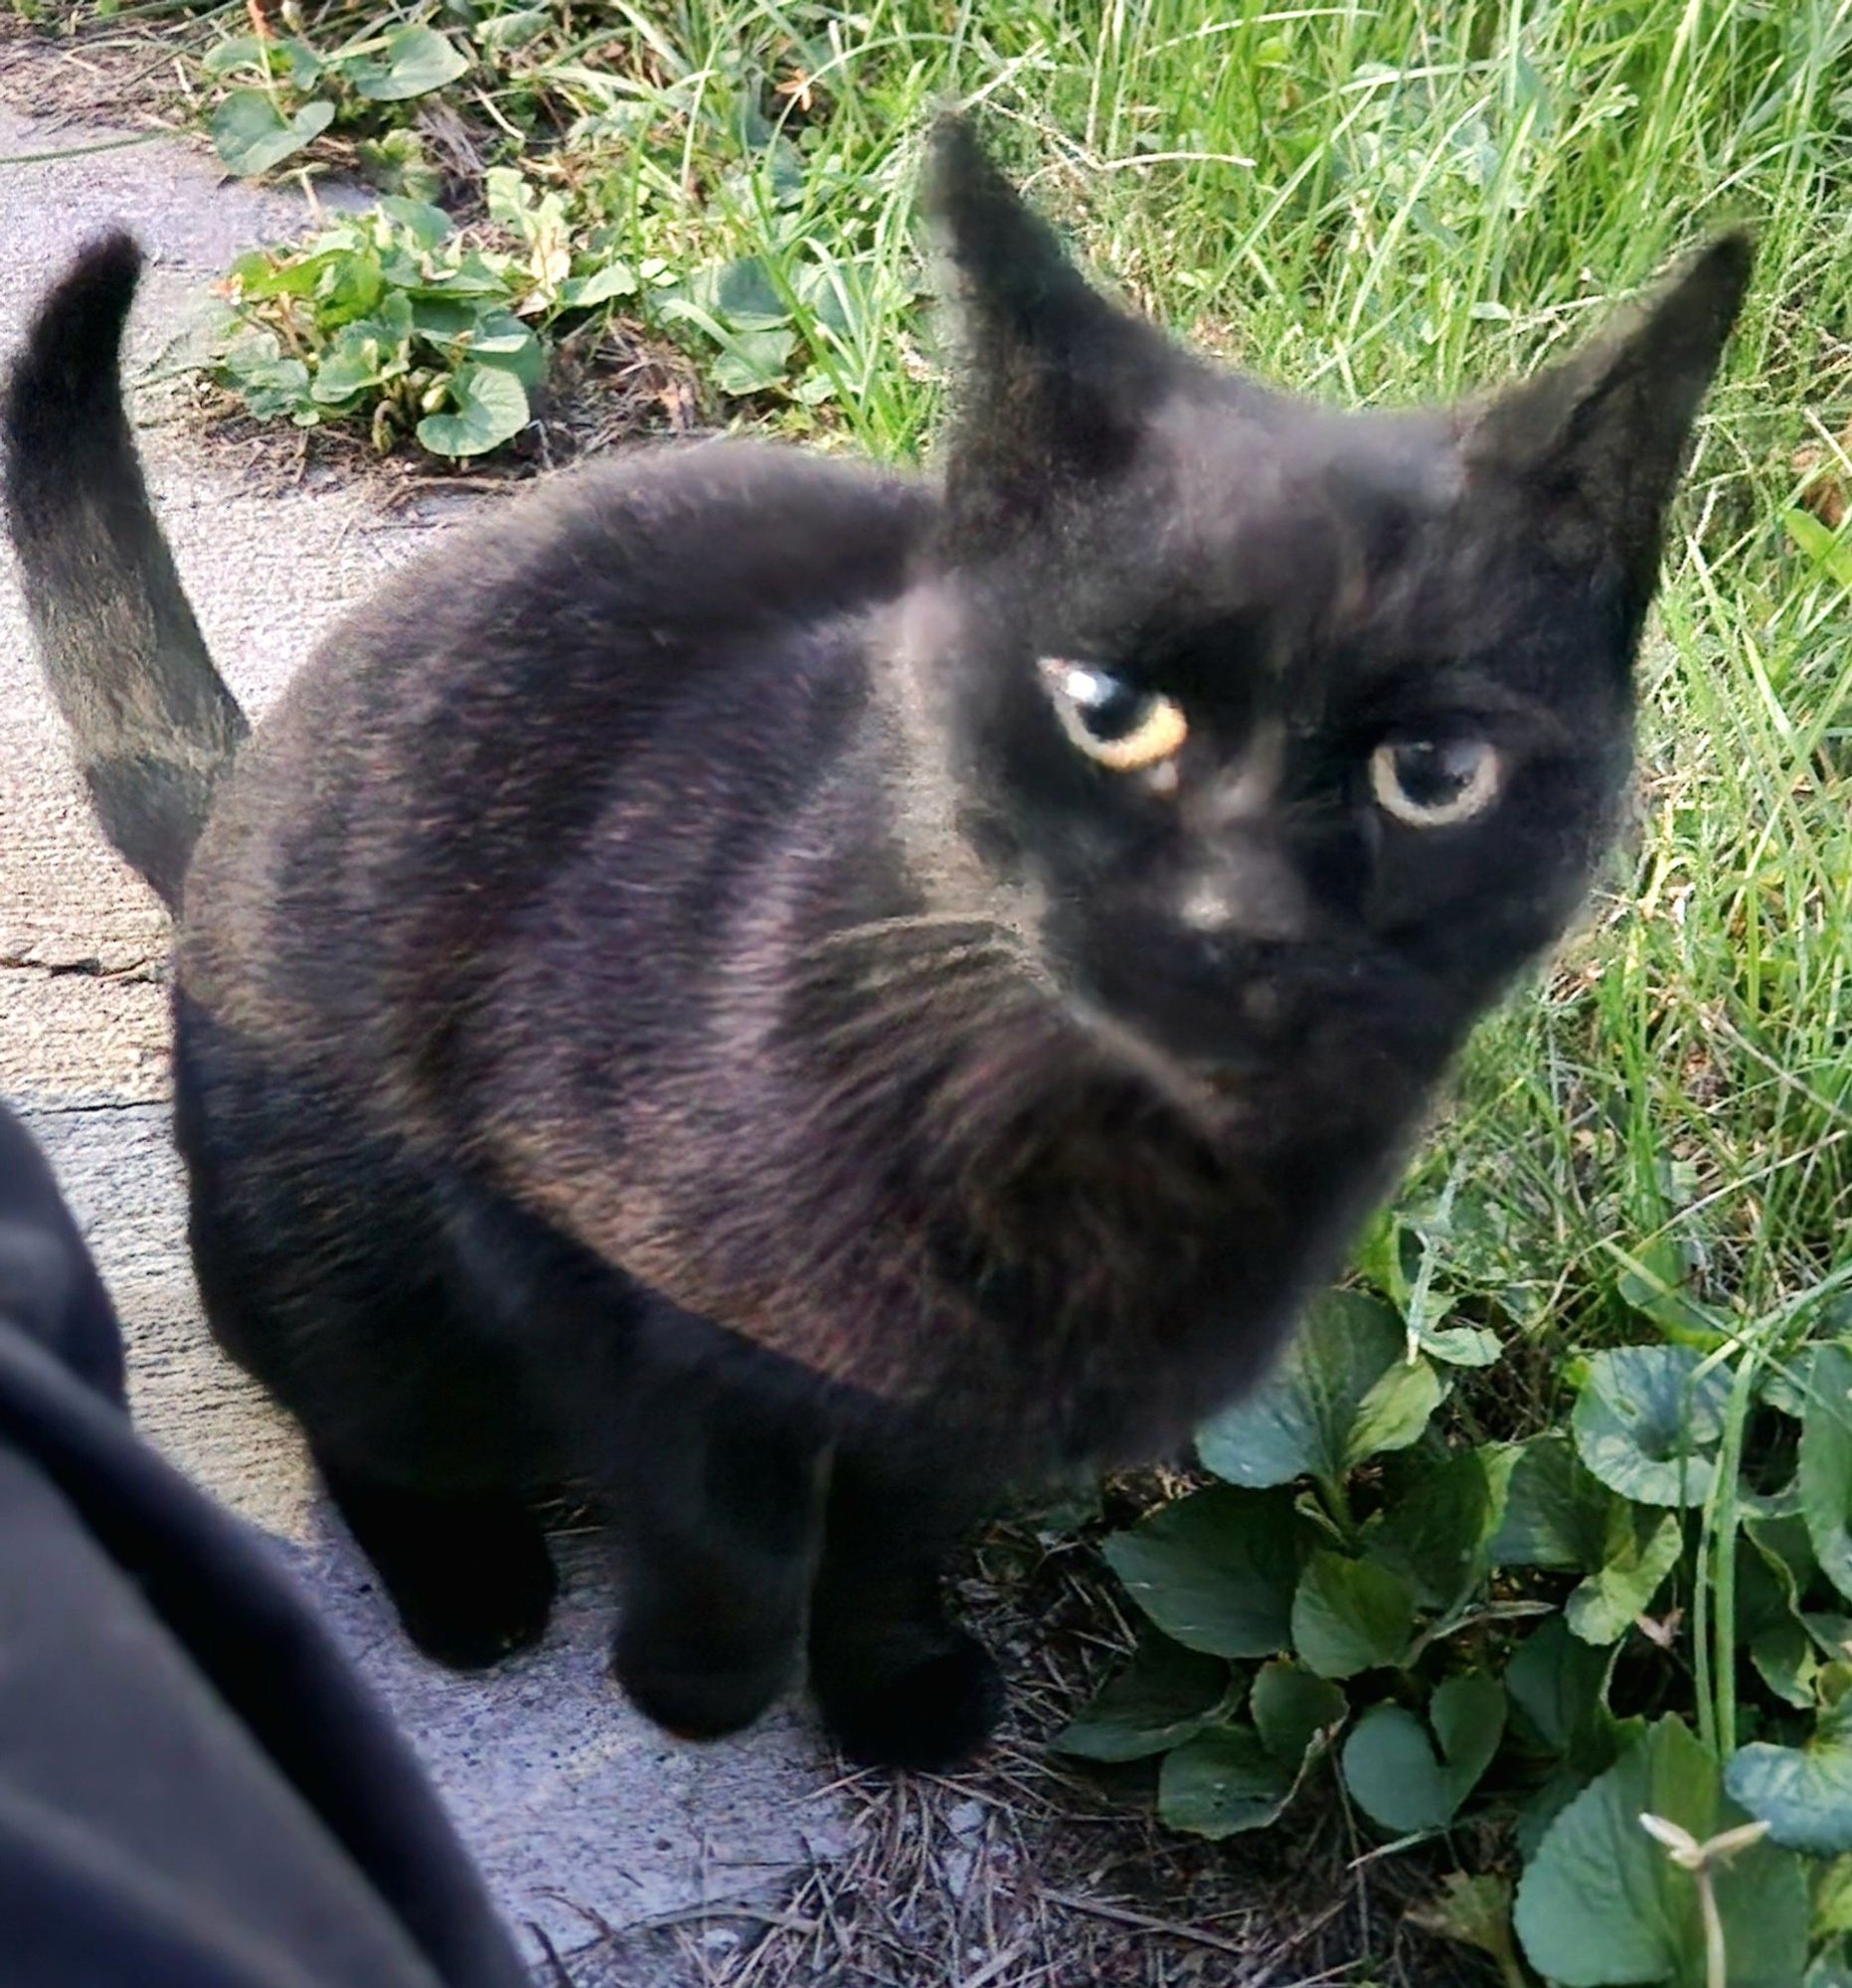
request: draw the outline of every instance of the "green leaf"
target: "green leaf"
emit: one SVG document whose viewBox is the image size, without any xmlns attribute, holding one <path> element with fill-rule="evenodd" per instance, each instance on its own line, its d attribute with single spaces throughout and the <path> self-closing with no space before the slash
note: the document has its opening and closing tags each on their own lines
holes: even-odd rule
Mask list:
<svg viewBox="0 0 1852 1988">
<path fill-rule="evenodd" d="M 1481 1369 L 1494 1365 L 1502 1357 L 1503 1347 L 1496 1333 L 1487 1327 L 1471 1325 L 1437 1326 L 1419 1324 L 1416 1329 L 1417 1342 L 1421 1350 L 1431 1358 L 1444 1364 L 1472 1369 Z"/>
<path fill-rule="evenodd" d="M 1399 1705 L 1379 1705 L 1366 1714 L 1350 1734 L 1341 1755 L 1345 1780 L 1355 1801 L 1379 1824 L 1402 1835 L 1445 1828 L 1483 1775 L 1497 1749 L 1505 1722 L 1505 1694 L 1496 1681 L 1477 1673 L 1449 1679 L 1436 1688 L 1430 1706 L 1431 1734 L 1413 1714 Z"/>
<path fill-rule="evenodd" d="M 236 388 L 253 416 L 264 419 L 297 414 L 313 409 L 307 364 L 297 358 L 281 356 L 279 341 L 269 332 L 246 332 L 230 345 L 219 362 L 220 376 Z"/>
<path fill-rule="evenodd" d="M 1521 1457 L 1517 1446 L 1488 1444 L 1455 1452 L 1425 1471 L 1364 1537 L 1369 1558 L 1395 1570 L 1411 1582 L 1420 1604 L 1444 1612 L 1453 1610 L 1481 1583 L 1492 1561 L 1492 1546 L 1503 1522 L 1512 1475 Z"/>
<path fill-rule="evenodd" d="M 472 364 L 463 366 L 450 382 L 451 412 L 429 414 L 419 422 L 416 432 L 421 445 L 435 454 L 458 458 L 481 454 L 512 438 L 529 420 L 528 399 L 520 382 L 510 372 L 491 366 Z"/>
<path fill-rule="evenodd" d="M 1842 1855 L 1817 1873 L 1814 1880 L 1812 1905 L 1812 1938 L 1817 1942 L 1852 1932 L 1852 1855 Z"/>
<path fill-rule="evenodd" d="M 1645 1610 L 1682 1552 L 1683 1536 L 1678 1515 L 1611 1500 L 1602 1566 L 1579 1584 L 1566 1603 L 1565 1617 L 1572 1632 L 1587 1643 L 1599 1646 L 1616 1642 Z"/>
<path fill-rule="evenodd" d="M 1342 1688 L 1284 1661 L 1265 1663 L 1255 1677 L 1250 1696 L 1250 1711 L 1261 1740 L 1277 1760 L 1296 1767 L 1314 1745 L 1322 1742 L 1345 1718 L 1348 1708 Z"/>
<path fill-rule="evenodd" d="M 435 90 L 465 73 L 469 62 L 447 38 L 431 28 L 415 26 L 398 29 L 388 36 L 381 57 L 351 66 L 349 74 L 357 93 L 368 100 L 384 102 L 407 100 Z"/>
<path fill-rule="evenodd" d="M 1419 1439 L 1444 1393 L 1437 1375 L 1428 1360 L 1418 1358 L 1412 1362 L 1403 1358 L 1378 1378 L 1359 1405 L 1348 1437 L 1346 1452 L 1347 1468 L 1375 1455 L 1407 1448 Z"/>
<path fill-rule="evenodd" d="M 1750 1637 L 1749 1648 L 1752 1663 L 1772 1694 L 1796 1709 L 1809 1709 L 1816 1703 L 1815 1682 L 1821 1667 L 1811 1639 L 1801 1621 L 1792 1617 L 1768 1624 Z"/>
<path fill-rule="evenodd" d="M 1504 1568 L 1535 1567 L 1585 1573 L 1602 1565 L 1609 1495 L 1579 1460 L 1570 1441 L 1553 1431 L 1523 1443 L 1509 1482 L 1502 1522 L 1490 1550 L 1491 1563 Z"/>
<path fill-rule="evenodd" d="M 1407 1340 L 1398 1319 L 1381 1301 L 1357 1291 L 1332 1292 L 1312 1308 L 1275 1369 L 1259 1389 L 1202 1428 L 1196 1442 L 1204 1466 L 1230 1483 L 1259 1488 L 1282 1485 L 1306 1475 L 1337 1481 L 1354 1459 L 1353 1434 L 1361 1408 L 1379 1381 L 1402 1363 Z"/>
<path fill-rule="evenodd" d="M 335 105 L 319 98 L 303 104 L 285 120 L 267 92 L 255 88 L 231 92 L 215 111 L 208 125 L 220 158 L 231 172 L 248 177 L 260 176 L 308 144 L 333 120 Z"/>
<path fill-rule="evenodd" d="M 1784 1847 L 1824 1858 L 1852 1850 L 1852 1700 L 1844 1699 L 1820 1712 L 1812 1737 L 1800 1747 L 1758 1742 L 1741 1747 L 1728 1764 L 1725 1779 L 1728 1792 L 1751 1815 L 1768 1823 L 1771 1840 Z"/>
<path fill-rule="evenodd" d="M 452 229 L 450 217 L 442 210 L 428 203 L 403 196 L 393 196 L 380 200 L 379 208 L 410 235 L 419 248 L 427 250 L 434 248 L 450 236 Z"/>
<path fill-rule="evenodd" d="M 1400 1663 L 1408 1653 L 1416 1604 L 1410 1584 L 1391 1569 L 1322 1550 L 1312 1555 L 1299 1580 L 1291 1605 L 1291 1644 L 1307 1666 L 1321 1677 L 1343 1679 L 1373 1668 Z"/>
<path fill-rule="evenodd" d="M 1811 514 L 1796 507 L 1782 511 L 1782 524 L 1796 547 L 1842 586 L 1852 589 L 1852 542 L 1840 536 Z"/>
<path fill-rule="evenodd" d="M 1506 1666 L 1505 1685 L 1510 1698 L 1547 1747 L 1592 1773 L 1610 1764 L 1614 1723 L 1604 1709 L 1603 1696 L 1613 1656 L 1573 1635 L 1562 1616 L 1553 1616 L 1523 1641 Z"/>
<path fill-rule="evenodd" d="M 1571 1415 L 1572 1432 L 1582 1461 L 1605 1486 L 1638 1503 L 1684 1508 L 1704 1503 L 1714 1478 L 1713 1451 L 1722 1434 L 1731 1382 L 1730 1372 L 1719 1366 L 1700 1373 L 1704 1356 L 1689 1346 L 1654 1346 L 1602 1350 L 1592 1357 L 1589 1376 Z"/>
<path fill-rule="evenodd" d="M 510 371 L 529 390 L 537 389 L 546 375 L 546 350 L 533 330 L 506 309 L 477 307 L 472 323 L 461 342 L 471 358 Z"/>
<path fill-rule="evenodd" d="M 1725 1341 L 1729 1321 L 1691 1296 L 1685 1286 L 1697 1266 L 1696 1254 L 1682 1251 L 1676 1238 L 1664 1236 L 1642 1248 L 1636 1257 L 1620 1253 L 1624 1266 L 1616 1282 L 1620 1300 L 1660 1329 L 1672 1343 L 1709 1351 Z"/>
<path fill-rule="evenodd" d="M 1746 1819 L 1724 1796 L 1716 1761 L 1676 1718 L 1666 1718 L 1634 1740 L 1616 1761 L 1559 1813 L 1520 1882 L 1515 1919 L 1530 1965 L 1564 1988 L 1609 1988 L 1609 1984 L 1670 1984 L 1670 1988 L 1706 1988 L 1704 1938 L 1695 1879 L 1674 1864 L 1638 1824 L 1643 1812 L 1674 1822 L 1701 1842 Z M 1730 1960 L 1729 1988 L 1793 1988 L 1805 1963 L 1809 1904 L 1801 1864 L 1793 1855 L 1763 1843 L 1738 1854 L 1714 1880 Z"/>
<path fill-rule="evenodd" d="M 560 301 L 563 308 L 589 308 L 615 298 L 633 296 L 638 290 L 638 280 L 633 269 L 624 261 L 612 260 L 602 266 L 586 274 L 570 278 L 562 287 Z"/>
<path fill-rule="evenodd" d="M 1052 1742 L 1057 1750 L 1096 1761 L 1126 1761 L 1162 1752 L 1197 1734 L 1229 1696 L 1230 1674 L 1225 1661 L 1186 1649 L 1163 1635 L 1144 1636 L 1128 1663 Z"/>
<path fill-rule="evenodd" d="M 1300 1524 L 1287 1497 L 1211 1486 L 1162 1509 L 1136 1527 L 1106 1540 L 1102 1553 L 1135 1601 L 1162 1631 L 1188 1648 L 1230 1658 L 1273 1656 L 1287 1647 L 1300 1555 Z"/>
<path fill-rule="evenodd" d="M 761 256 L 738 258 L 721 269 L 712 290 L 712 307 L 716 315 L 736 330 L 771 329 L 788 323 L 789 311 Z"/>
<path fill-rule="evenodd" d="M 737 398 L 772 390 L 784 380 L 796 341 L 794 332 L 769 329 L 737 332 L 727 337 L 725 348 L 709 369 L 714 385 L 723 393 Z"/>
<path fill-rule="evenodd" d="M 1837 1344 L 1815 1348 L 1800 1440 L 1798 1478 L 1801 1512 L 1818 1564 L 1839 1593 L 1852 1600 L 1852 1354 Z"/>
<path fill-rule="evenodd" d="M 1158 1814 L 1169 1826 L 1214 1840 L 1271 1824 L 1283 1810 L 1296 1782 L 1293 1770 L 1275 1758 L 1251 1730 L 1225 1727 L 1198 1735 L 1166 1755 L 1159 1773 Z"/>
</svg>

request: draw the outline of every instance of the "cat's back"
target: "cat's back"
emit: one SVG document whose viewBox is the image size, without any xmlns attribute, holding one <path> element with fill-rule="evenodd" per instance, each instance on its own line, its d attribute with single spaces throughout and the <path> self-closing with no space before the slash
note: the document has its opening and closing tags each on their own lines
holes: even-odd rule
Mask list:
<svg viewBox="0 0 1852 1988">
<path fill-rule="evenodd" d="M 298 673 L 246 749 L 212 816 L 185 886 L 180 980 L 193 999 L 299 1032 L 345 1010 L 355 973 L 369 974 L 442 903 L 469 903 L 476 921 L 514 908 L 563 863 L 613 792 L 647 776 L 665 737 L 702 724 L 702 714 L 776 695 L 793 672 L 840 667 L 845 645 L 821 634 L 898 594 L 932 512 L 925 485 L 854 462 L 774 445 L 718 442 L 648 449 L 575 472 L 458 530 L 339 624 Z"/>
</svg>

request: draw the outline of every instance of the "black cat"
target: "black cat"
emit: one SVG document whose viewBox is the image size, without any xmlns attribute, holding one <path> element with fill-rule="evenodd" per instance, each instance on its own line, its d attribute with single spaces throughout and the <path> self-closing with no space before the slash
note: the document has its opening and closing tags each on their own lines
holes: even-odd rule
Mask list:
<svg viewBox="0 0 1852 1988">
<path fill-rule="evenodd" d="M 1627 331 L 1503 396 L 1436 411 L 1344 416 L 1209 366 L 1093 292 L 956 122 L 934 139 L 932 197 L 961 294 L 966 363 L 941 488 L 765 446 L 649 452 L 563 478 L 442 547 L 333 633 L 253 740 L 206 654 L 146 501 L 120 400 L 116 352 L 139 261 L 125 237 L 91 248 L 42 310 L 9 391 L 7 499 L 45 660 L 108 834 L 177 909 L 176 1088 L 199 1277 L 215 1333 L 304 1425 L 329 1488 L 421 1648 L 454 1665 L 484 1664 L 540 1635 L 555 1578 L 527 1494 L 564 1476 L 594 1486 L 621 1562 L 616 1674 L 647 1713 L 690 1736 L 738 1729 L 784 1688 L 802 1651 L 829 1730 L 858 1758 L 925 1765 L 966 1754 L 996 1717 L 995 1671 L 940 1598 L 944 1553 L 1008 1483 L 1160 1451 L 1257 1376 L 1397 1167 L 1436 1078 L 1476 1015 L 1570 916 L 1614 820 L 1629 760 L 1630 667 L 1689 427 L 1747 281 L 1748 244 L 1721 239 Z"/>
</svg>

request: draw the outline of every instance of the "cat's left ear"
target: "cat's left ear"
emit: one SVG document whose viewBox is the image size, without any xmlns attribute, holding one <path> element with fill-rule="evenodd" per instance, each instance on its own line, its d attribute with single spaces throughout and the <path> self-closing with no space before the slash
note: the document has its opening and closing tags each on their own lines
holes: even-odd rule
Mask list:
<svg viewBox="0 0 1852 1988">
<path fill-rule="evenodd" d="M 1025 203 L 988 157 L 969 120 L 948 114 L 933 128 L 925 203 L 943 249 L 961 355 L 945 468 L 946 500 L 956 531 L 975 542 L 1005 538 L 1037 521 L 1068 490 L 1110 474 L 1130 456 L 1141 421 L 1183 360 L 1158 328 L 1121 310 L 1094 291 L 1064 253 L 1051 228 Z"/>
<path fill-rule="evenodd" d="M 1684 464 L 1690 429 L 1745 294 L 1754 256 L 1749 236 L 1732 232 L 1697 252 L 1634 320 L 1470 414 L 1463 442 L 1468 484 L 1495 481 L 1520 492 L 1531 524 L 1568 559 L 1588 567 L 1616 564 L 1642 602 L 1654 585 L 1666 509 Z"/>
</svg>

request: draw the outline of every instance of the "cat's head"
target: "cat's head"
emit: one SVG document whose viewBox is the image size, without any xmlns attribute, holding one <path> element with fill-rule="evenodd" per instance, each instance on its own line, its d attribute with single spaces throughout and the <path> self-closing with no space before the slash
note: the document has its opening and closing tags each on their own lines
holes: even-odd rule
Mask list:
<svg viewBox="0 0 1852 1988">
<path fill-rule="evenodd" d="M 1629 765 L 1632 661 L 1692 421 L 1743 294 L 1751 250 L 1740 235 L 1717 240 L 1633 322 L 1525 384 L 1454 406 L 1392 414 L 1344 414 L 1282 395 L 1193 355 L 1092 289 L 958 122 L 935 136 L 929 201 L 946 241 L 963 338 L 963 376 L 944 465 L 943 532 L 908 607 L 910 668 L 949 749 L 957 837 L 1076 1012 L 1243 1104 L 1258 1127 L 1275 1110 L 1336 1124 L 1429 1080 L 1478 1012 L 1571 915 L 1615 820 Z"/>
</svg>

